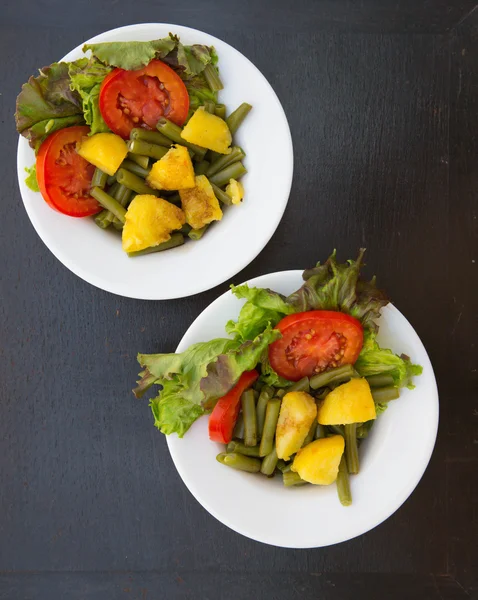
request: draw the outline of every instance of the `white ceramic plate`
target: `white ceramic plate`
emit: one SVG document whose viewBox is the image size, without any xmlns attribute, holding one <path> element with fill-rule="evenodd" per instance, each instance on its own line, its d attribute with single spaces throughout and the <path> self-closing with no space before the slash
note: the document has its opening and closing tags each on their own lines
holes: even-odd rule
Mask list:
<svg viewBox="0 0 478 600">
<path fill-rule="evenodd" d="M 253 260 L 265 246 L 277 228 L 286 206 L 291 186 L 293 167 L 292 141 L 287 120 L 279 100 L 268 82 L 256 67 L 238 51 L 221 40 L 200 31 L 172 24 L 138 24 L 111 30 L 90 39 L 87 43 L 115 41 L 149 40 L 164 37 L 173 32 L 179 35 L 182 42 L 188 44 L 197 43 L 215 46 L 219 57 L 219 65 L 224 87 L 219 97 L 231 111 L 243 102 L 249 102 L 254 108 L 239 129 L 236 142 L 243 147 L 247 155 L 245 163 L 249 172 L 243 179 L 245 199 L 241 205 L 226 210 L 222 221 L 211 228 L 199 243 L 189 242 L 178 248 L 165 252 L 132 259 L 122 251 L 120 237 L 112 232 L 99 230 L 91 218 L 71 218 L 52 210 L 43 200 L 40 194 L 32 192 L 25 185 L 25 167 L 30 167 L 35 161 L 33 152 L 24 138 L 20 137 L 18 148 L 18 172 L 21 194 L 28 214 L 35 229 L 48 248 L 69 269 L 84 280 L 104 290 L 124 296 L 142 299 L 168 299 L 188 296 L 210 289 L 233 276 Z M 76 60 L 82 56 L 82 43 L 61 60 L 67 61 Z"/>
<path fill-rule="evenodd" d="M 304 548 L 327 546 L 348 540 L 372 529 L 393 514 L 414 490 L 423 474 L 433 451 L 438 425 L 438 395 L 433 369 L 423 344 L 410 324 L 393 305 L 383 308 L 378 339 L 381 345 L 410 356 L 414 362 L 423 365 L 423 375 L 415 378 L 416 390 L 402 390 L 400 399 L 390 403 L 389 408 L 380 416 L 369 437 L 360 447 L 361 469 L 358 475 L 351 477 L 353 504 L 346 508 L 339 503 L 335 484 L 326 487 L 308 486 L 286 489 L 278 477 L 272 479 L 232 470 L 216 461 L 216 456 L 224 447 L 208 440 L 208 416 L 203 417 L 194 424 L 183 439 L 168 435 L 168 445 L 175 465 L 185 484 L 202 506 L 221 522 L 237 532 L 255 540 L 281 547 Z M 179 344 L 177 353 L 194 343 L 224 336 L 224 325 L 230 318 L 236 318 L 243 302 L 238 300 L 228 291 L 206 308 L 190 327 Z M 248 283 L 258 287 L 267 287 L 287 295 L 302 285 L 301 271 L 285 271 L 256 278 Z"/>
</svg>

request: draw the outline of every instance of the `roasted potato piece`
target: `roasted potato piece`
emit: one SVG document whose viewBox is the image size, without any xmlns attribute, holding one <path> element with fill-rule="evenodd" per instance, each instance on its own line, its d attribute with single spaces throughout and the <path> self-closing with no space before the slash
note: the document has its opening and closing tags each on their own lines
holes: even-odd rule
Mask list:
<svg viewBox="0 0 478 600">
<path fill-rule="evenodd" d="M 128 149 L 124 140 L 118 135 L 111 133 L 99 133 L 91 136 L 84 137 L 77 148 L 77 153 L 90 163 L 94 165 L 109 175 L 114 175 L 128 153 Z"/>
<path fill-rule="evenodd" d="M 232 140 L 232 136 L 226 122 L 218 116 L 208 113 L 203 107 L 199 107 L 194 113 L 188 122 L 182 130 L 181 137 L 188 142 L 214 151 L 223 154 L 228 154 L 232 151 L 230 147 Z"/>
<path fill-rule="evenodd" d="M 241 182 L 234 179 L 230 179 L 229 183 L 227 186 L 225 191 L 230 198 L 231 198 L 232 204 L 240 204 L 244 197 L 244 188 Z"/>
<path fill-rule="evenodd" d="M 339 435 L 334 435 L 326 438 L 322 438 L 314 441 L 298 451 L 294 459 L 291 470 L 298 473 L 303 480 L 316 485 L 328 485 L 334 482 L 337 477 L 340 461 L 343 454 L 345 445 L 344 438 Z"/>
<path fill-rule="evenodd" d="M 331 391 L 325 398 L 319 406 L 318 410 L 317 419 L 320 424 L 327 425 L 349 424 L 356 423 L 365 422 L 376 418 L 375 404 L 370 389 L 370 387 L 366 379 L 354 378 Z"/>
<path fill-rule="evenodd" d="M 190 189 L 180 189 L 179 193 L 183 210 L 185 214 L 187 223 L 194 229 L 200 229 L 213 221 L 222 219 L 222 211 L 209 181 L 205 175 L 200 175 L 195 178 L 195 187 Z"/>
<path fill-rule="evenodd" d="M 122 232 L 122 249 L 127 252 L 134 252 L 158 245 L 170 239 L 172 231 L 180 229 L 185 222 L 185 215 L 181 209 L 163 199 L 150 195 L 137 195 L 130 204 L 126 213 L 126 220 Z"/>
<path fill-rule="evenodd" d="M 290 456 L 300 449 L 317 415 L 317 409 L 314 398 L 305 392 L 289 392 L 283 397 L 278 421 L 276 431 L 276 447 L 278 458 L 288 460 Z"/>
<path fill-rule="evenodd" d="M 154 163 L 146 180 L 149 185 L 155 189 L 174 190 L 189 188 L 193 188 L 195 184 L 194 177 L 194 170 L 190 156 L 186 147 L 178 145 L 172 147 L 162 158 Z"/>
</svg>

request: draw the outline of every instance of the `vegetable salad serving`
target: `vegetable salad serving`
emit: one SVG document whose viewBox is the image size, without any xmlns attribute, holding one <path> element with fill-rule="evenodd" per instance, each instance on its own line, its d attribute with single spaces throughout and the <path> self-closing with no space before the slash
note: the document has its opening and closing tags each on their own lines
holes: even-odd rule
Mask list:
<svg viewBox="0 0 478 600">
<path fill-rule="evenodd" d="M 31 77 L 18 96 L 15 117 L 18 132 L 27 138 L 36 155 L 36 165 L 28 170 L 27 185 L 34 191 L 40 191 L 45 201 L 55 210 L 73 217 L 92 217 L 101 229 L 114 229 L 121 232 L 123 250 L 133 257 L 182 245 L 186 239 L 199 240 L 213 223 L 222 219 L 224 206 L 242 203 L 244 190 L 240 180 L 247 171 L 243 163 L 245 152 L 233 142 L 233 136 L 251 109 L 250 104 L 244 103 L 230 113 L 218 100 L 218 93 L 223 87 L 217 67 L 218 58 L 214 48 L 202 45 L 184 46 L 176 35 L 171 34 L 168 38 L 143 42 L 111 42 L 85 45 L 82 50 L 91 54 L 71 63 L 59 62 L 42 69 L 37 77 Z"/>
<path fill-rule="evenodd" d="M 153 385 L 162 386 L 159 394 L 150 401 L 156 427 L 165 434 L 175 433 L 181 438 L 198 417 L 209 413 L 209 440 L 225 445 L 216 458 L 220 463 L 234 469 L 269 476 L 279 475 L 287 487 L 307 484 L 326 485 L 336 482 L 339 499 L 345 507 L 352 502 L 349 477 L 360 472 L 359 449 L 362 442 L 371 432 L 378 416 L 386 410 L 389 402 L 398 398 L 402 387 L 414 388 L 412 378 L 422 373 L 422 367 L 412 364 L 409 357 L 381 348 L 376 340 L 381 309 L 389 302 L 385 294 L 377 288 L 374 279 L 366 281 L 360 276 L 364 253 L 362 248 L 357 259 L 340 265 L 334 252 L 325 262 L 303 272 L 304 283 L 297 291 L 286 297 L 269 289 L 251 288 L 246 284 L 231 288 L 236 297 L 245 300 L 237 320 L 226 323 L 226 332 L 231 336 L 195 344 L 180 354 L 139 355 L 138 360 L 143 368 L 134 394 L 139 398 Z"/>
</svg>

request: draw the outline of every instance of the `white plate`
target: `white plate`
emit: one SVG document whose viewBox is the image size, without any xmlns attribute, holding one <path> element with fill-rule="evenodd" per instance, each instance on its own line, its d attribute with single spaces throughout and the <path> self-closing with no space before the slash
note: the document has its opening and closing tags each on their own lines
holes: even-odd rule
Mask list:
<svg viewBox="0 0 478 600">
<path fill-rule="evenodd" d="M 175 465 L 185 484 L 202 506 L 221 522 L 237 532 L 255 540 L 277 546 L 296 548 L 322 547 L 345 541 L 369 531 L 393 514 L 414 490 L 423 474 L 433 451 L 438 425 L 438 395 L 433 369 L 423 344 L 410 324 L 393 305 L 383 308 L 378 339 L 382 346 L 410 356 L 414 362 L 423 365 L 423 375 L 415 378 L 416 390 L 403 389 L 399 399 L 390 403 L 389 408 L 380 416 L 369 437 L 361 447 L 361 471 L 351 478 L 353 505 L 346 508 L 339 503 L 335 484 L 326 487 L 310 486 L 286 489 L 278 477 L 272 479 L 232 470 L 217 462 L 215 457 L 225 447 L 209 441 L 207 429 L 208 417 L 203 417 L 194 423 L 183 439 L 168 435 L 167 441 Z M 179 344 L 177 353 L 194 343 L 224 336 L 224 325 L 230 318 L 236 318 L 243 302 L 238 300 L 228 291 L 206 308 L 190 327 Z M 250 281 L 251 285 L 270 288 L 287 295 L 302 285 L 301 271 L 285 271 L 262 276 Z"/>
<path fill-rule="evenodd" d="M 133 25 L 112 30 L 90 39 L 87 43 L 115 41 L 149 40 L 164 37 L 173 32 L 179 35 L 183 43 L 214 45 L 219 56 L 219 65 L 224 87 L 219 97 L 231 111 L 244 101 L 253 105 L 253 109 L 239 130 L 235 141 L 243 147 L 247 155 L 245 163 L 249 172 L 243 179 L 245 199 L 242 205 L 226 210 L 222 221 L 215 224 L 199 243 L 189 242 L 178 248 L 165 252 L 132 259 L 122 251 L 120 237 L 109 231 L 101 231 L 90 218 L 71 218 L 56 212 L 45 203 L 40 194 L 30 191 L 25 184 L 25 167 L 30 167 L 35 160 L 33 151 L 24 138 L 20 137 L 18 148 L 18 172 L 21 194 L 28 214 L 35 229 L 48 248 L 69 269 L 84 280 L 102 289 L 123 296 L 142 299 L 169 299 L 192 295 L 209 289 L 232 277 L 251 262 L 265 246 L 277 228 L 286 206 L 291 186 L 293 169 L 293 156 L 291 135 L 284 111 L 273 89 L 257 68 L 237 50 L 213 36 L 184 26 L 152 23 Z M 67 61 L 76 60 L 82 56 L 82 43 L 61 60 Z"/>
</svg>

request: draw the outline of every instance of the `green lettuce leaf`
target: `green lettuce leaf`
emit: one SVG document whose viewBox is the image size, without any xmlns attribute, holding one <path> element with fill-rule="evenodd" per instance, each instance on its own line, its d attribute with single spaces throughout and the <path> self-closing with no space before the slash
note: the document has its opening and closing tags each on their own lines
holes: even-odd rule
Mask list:
<svg viewBox="0 0 478 600">
<path fill-rule="evenodd" d="M 153 414 L 155 426 L 165 435 L 175 433 L 182 438 L 194 422 L 205 413 L 205 410 L 200 406 L 182 397 L 180 392 L 176 388 L 176 383 L 167 381 L 159 395 L 150 401 L 150 406 Z"/>
<path fill-rule="evenodd" d="M 85 44 L 83 47 L 83 52 L 91 51 L 92 55 L 107 66 L 117 67 L 128 70 L 132 70 L 139 69 L 147 64 L 154 58 L 163 58 L 168 54 L 176 47 L 177 43 L 173 35 L 170 37 L 151 41 L 109 42 L 93 44 Z"/>
<path fill-rule="evenodd" d="M 25 171 L 26 171 L 28 175 L 25 179 L 25 183 L 29 189 L 35 192 L 39 192 L 40 191 L 37 179 L 36 170 L 36 165 L 33 165 L 31 168 L 25 167 Z"/>
<path fill-rule="evenodd" d="M 266 351 L 261 358 L 261 375 L 260 380 L 266 385 L 278 388 L 282 388 L 290 386 L 293 382 L 281 377 L 277 373 L 270 364 L 268 357 L 268 353 Z"/>
<path fill-rule="evenodd" d="M 83 115 L 87 125 L 89 125 L 91 130 L 90 135 L 97 133 L 106 132 L 110 131 L 108 127 L 104 121 L 100 111 L 98 102 L 101 85 L 104 79 L 112 69 L 93 58 L 89 59 L 83 58 L 69 64 L 68 72 L 70 79 L 70 88 L 74 91 L 78 93 L 81 99 Z"/>
<path fill-rule="evenodd" d="M 81 99 L 78 93 L 70 88 L 70 82 L 67 63 L 55 63 L 40 70 L 37 77 L 30 77 L 27 83 L 22 86 L 22 92 L 17 96 L 15 118 L 17 131 L 27 139 L 36 152 L 46 136 L 61 128 L 84 123 Z"/>
</svg>

